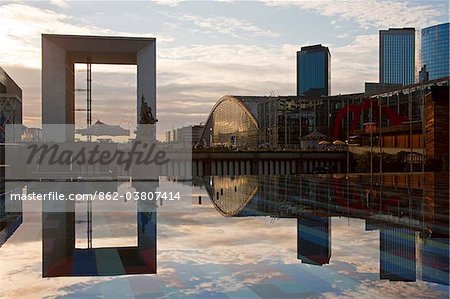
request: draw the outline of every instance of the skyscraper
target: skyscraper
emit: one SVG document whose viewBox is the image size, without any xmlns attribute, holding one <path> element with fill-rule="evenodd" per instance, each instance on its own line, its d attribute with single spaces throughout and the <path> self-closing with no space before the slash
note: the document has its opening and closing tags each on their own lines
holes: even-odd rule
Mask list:
<svg viewBox="0 0 450 299">
<path fill-rule="evenodd" d="M 331 63 L 330 65 L 331 56 L 328 47 L 325 47 L 320 44 L 319 45 L 315 45 L 303 47 L 297 53 L 297 96 L 308 94 L 317 95 L 322 95 L 326 96 L 330 95 L 331 69 Z"/>
<path fill-rule="evenodd" d="M 379 35 L 379 79 L 380 83 L 390 83 L 406 85 L 413 84 L 415 77 L 415 28 L 391 28 L 388 30 L 380 30 Z"/>
<path fill-rule="evenodd" d="M 445 23 L 425 28 L 421 30 L 421 66 L 422 68 L 421 81 L 432 80 L 449 76 L 449 31 L 450 23 Z"/>
</svg>

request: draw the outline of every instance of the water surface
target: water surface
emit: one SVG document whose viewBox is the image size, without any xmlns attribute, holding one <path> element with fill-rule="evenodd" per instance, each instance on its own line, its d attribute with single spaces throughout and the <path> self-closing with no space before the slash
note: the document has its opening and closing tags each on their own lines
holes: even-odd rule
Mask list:
<svg viewBox="0 0 450 299">
<path fill-rule="evenodd" d="M 156 274 L 107 276 L 82 276 L 42 278 L 42 215 L 37 212 L 27 212 L 26 202 L 24 208 L 23 223 L 0 249 L 2 294 L 5 298 L 28 297 L 51 297 L 176 298 L 181 297 L 204 298 L 319 298 L 325 297 L 360 298 L 449 298 L 448 175 L 430 174 L 423 175 L 351 176 L 296 176 L 282 177 L 268 176 L 206 177 L 194 179 L 194 189 L 188 186 L 192 182 L 161 181 L 158 190 L 183 190 L 183 199 L 169 207 L 157 209 L 157 223 Z M 137 215 L 129 212 L 93 214 L 93 247 L 136 246 Z M 77 212 L 76 235 L 76 248 L 86 248 L 84 213 L 82 208 Z"/>
</svg>

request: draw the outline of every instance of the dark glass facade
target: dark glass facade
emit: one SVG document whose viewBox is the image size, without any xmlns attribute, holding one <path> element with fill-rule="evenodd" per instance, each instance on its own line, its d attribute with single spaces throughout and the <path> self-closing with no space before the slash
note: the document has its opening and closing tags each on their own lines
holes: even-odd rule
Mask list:
<svg viewBox="0 0 450 299">
<path fill-rule="evenodd" d="M 280 97 L 261 101 L 258 105 L 258 122 L 260 127 L 259 136 L 260 144 L 273 148 L 278 146 L 286 148 L 291 146 L 300 144 L 300 135 L 302 131 L 304 136 L 308 132 L 306 116 L 302 124 L 304 128 L 300 128 L 299 116 L 300 108 L 299 100 L 295 97 Z"/>
<path fill-rule="evenodd" d="M 310 94 L 327 96 L 330 95 L 331 66 L 330 64 L 331 56 L 328 48 L 321 45 L 314 45 L 314 46 L 301 47 L 301 51 L 297 52 L 297 95 L 301 95 Z"/>
<path fill-rule="evenodd" d="M 424 78 L 431 80 L 437 79 L 449 76 L 449 47 L 450 43 L 449 38 L 449 29 L 450 23 L 445 23 L 425 28 L 421 30 L 421 65 L 428 74 Z"/>
<path fill-rule="evenodd" d="M 321 97 L 308 96 L 296 97 L 279 97 L 262 101 L 258 103 L 258 105 L 259 143 L 271 148 L 293 148 L 300 147 L 301 139 L 315 130 L 327 135 L 331 135 L 333 130 L 334 120 L 339 110 L 343 108 L 350 103 L 360 103 L 363 98 L 361 94 L 351 94 L 349 95 Z M 345 131 L 347 120 L 344 120 L 341 125 L 343 131 Z"/>
<path fill-rule="evenodd" d="M 414 84 L 415 78 L 415 28 L 404 28 L 398 29 L 380 30 L 379 37 L 379 77 L 380 83 L 390 83 L 406 85 Z"/>
</svg>

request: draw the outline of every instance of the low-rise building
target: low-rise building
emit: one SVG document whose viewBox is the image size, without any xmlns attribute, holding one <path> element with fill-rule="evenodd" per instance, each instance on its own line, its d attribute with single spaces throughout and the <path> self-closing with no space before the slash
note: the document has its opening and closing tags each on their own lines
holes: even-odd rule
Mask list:
<svg viewBox="0 0 450 299">
<path fill-rule="evenodd" d="M 187 145 L 188 144 L 196 145 L 199 144 L 200 140 L 200 136 L 203 130 L 204 126 L 200 124 L 201 125 L 186 126 L 168 131 L 166 133 L 166 142 L 171 143 L 179 143 Z"/>
<path fill-rule="evenodd" d="M 311 142 L 302 142 L 305 137 L 312 133 L 327 136 L 327 141 L 323 138 L 314 143 L 329 143 L 331 147 L 347 143 L 360 148 L 360 152 L 370 150 L 386 149 L 386 152 L 394 154 L 400 151 L 414 152 L 433 158 L 448 153 L 448 94 L 449 78 L 438 79 L 370 94 L 360 93 L 329 96 L 225 96 L 220 99 L 210 113 L 200 138 L 202 144 L 215 147 L 232 147 L 242 149 L 300 149 L 311 148 Z"/>
</svg>

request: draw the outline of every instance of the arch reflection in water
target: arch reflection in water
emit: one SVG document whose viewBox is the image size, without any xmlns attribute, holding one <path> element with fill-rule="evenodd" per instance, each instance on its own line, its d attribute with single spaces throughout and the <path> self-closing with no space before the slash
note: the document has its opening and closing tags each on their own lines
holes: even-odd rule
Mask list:
<svg viewBox="0 0 450 299">
<path fill-rule="evenodd" d="M 157 226 L 157 217 L 156 206 L 154 202 L 137 201 L 136 206 L 137 238 L 137 246 L 130 246 L 89 248 L 75 248 L 75 216 L 74 201 L 68 202 L 43 202 L 42 223 L 42 241 L 43 245 L 42 260 L 42 277 L 74 276 L 103 276 L 137 274 L 156 274 L 157 270 L 156 250 L 157 236 L 156 232 Z M 104 182 L 98 183 L 90 182 L 76 183 L 64 183 L 63 191 L 66 195 L 81 192 L 88 194 L 88 190 L 98 190 L 106 193 L 117 191 L 117 182 Z M 144 182 L 133 182 L 133 187 L 139 192 L 156 189 L 156 183 Z M 71 205 L 65 208 L 68 212 L 55 212 L 56 205 Z M 43 188 L 41 184 L 37 183 L 28 187 L 30 192 Z"/>
<path fill-rule="evenodd" d="M 251 176 L 205 177 L 204 182 L 213 205 L 220 214 L 227 217 L 265 216 L 279 218 L 297 218 L 297 257 L 304 263 L 319 265 L 329 264 L 331 256 L 331 217 L 343 217 L 365 219 L 366 231 L 379 230 L 380 278 L 395 281 L 413 281 L 417 279 L 447 285 L 449 284 L 449 196 L 448 173 L 427 173 L 425 174 L 394 174 L 351 176 L 314 176 L 310 175 L 300 176 Z"/>
</svg>

